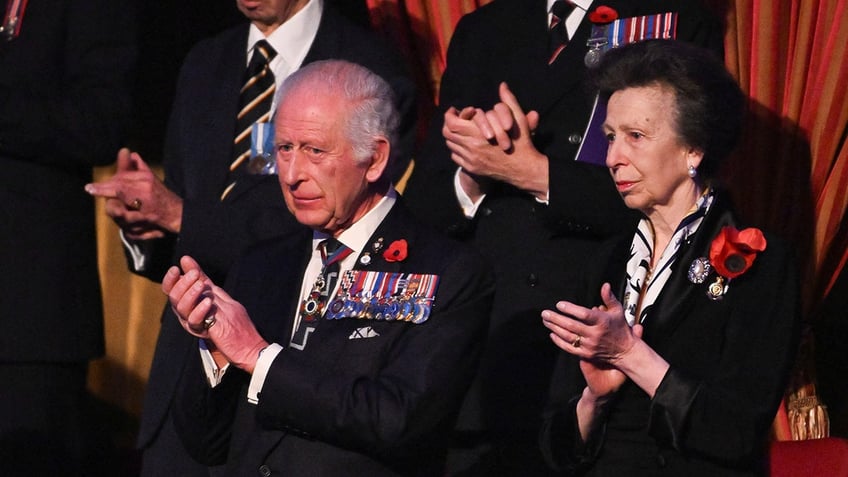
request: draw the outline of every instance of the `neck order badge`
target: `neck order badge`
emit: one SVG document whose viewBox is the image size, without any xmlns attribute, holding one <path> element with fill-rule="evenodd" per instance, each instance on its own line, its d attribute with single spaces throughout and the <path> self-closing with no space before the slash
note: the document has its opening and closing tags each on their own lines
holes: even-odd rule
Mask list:
<svg viewBox="0 0 848 477">
<path fill-rule="evenodd" d="M 308 335 L 315 330 L 327 303 L 329 294 L 334 288 L 339 273 L 341 261 L 352 253 L 352 249 L 345 246 L 335 238 L 330 238 L 322 241 L 319 245 L 323 266 L 315 281 L 309 294 L 301 303 L 297 328 L 290 341 L 290 347 L 301 350 L 305 349 Z"/>
</svg>

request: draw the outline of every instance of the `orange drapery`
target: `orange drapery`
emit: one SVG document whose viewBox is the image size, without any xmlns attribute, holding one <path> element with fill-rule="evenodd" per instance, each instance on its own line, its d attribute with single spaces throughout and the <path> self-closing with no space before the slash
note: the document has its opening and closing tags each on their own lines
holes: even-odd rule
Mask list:
<svg viewBox="0 0 848 477">
<path fill-rule="evenodd" d="M 795 242 L 801 262 L 805 318 L 809 317 L 823 299 L 848 258 L 848 231 L 843 225 L 848 197 L 848 154 L 845 137 L 848 120 L 848 98 L 843 91 L 848 78 L 848 21 L 848 0 L 737 0 L 729 7 L 727 37 L 727 64 L 751 99 L 754 120 L 741 148 L 746 164 L 736 164 L 736 174 L 731 173 L 728 180 L 738 193 L 737 201 L 752 218 Z M 827 435 L 827 420 L 815 396 L 810 336 L 805 336 L 796 372 L 788 396 L 789 415 L 785 422 L 791 429 L 777 428 L 779 438 L 807 438 Z"/>
<path fill-rule="evenodd" d="M 848 97 L 842 85 L 848 84 L 848 0 L 710 0 L 727 20 L 726 63 L 751 99 L 752 118 L 738 159 L 727 169 L 726 180 L 735 192 L 737 204 L 748 218 L 794 241 L 798 245 L 804 279 L 805 317 L 819 304 L 848 259 L 848 228 L 842 225 L 848 203 L 848 146 L 845 139 L 848 120 Z M 127 273 L 116 229 L 98 206 L 100 266 L 104 287 L 106 318 L 107 356 L 92 366 L 90 388 L 101 398 L 133 414 L 140 412 L 141 396 L 158 330 L 158 317 L 165 300 L 157 286 Z M 439 79 L 445 64 L 445 52 L 458 18 L 491 0 L 366 0 L 373 24 L 395 40 L 409 61 L 429 101 L 437 96 Z M 808 375 L 804 375 L 790 392 L 788 402 L 812 393 Z M 783 428 L 777 427 L 779 438 L 789 438 L 787 419 Z M 112 173 L 108 167 L 95 172 L 100 179 Z M 422 106 L 425 119 L 429 110 Z"/>
</svg>

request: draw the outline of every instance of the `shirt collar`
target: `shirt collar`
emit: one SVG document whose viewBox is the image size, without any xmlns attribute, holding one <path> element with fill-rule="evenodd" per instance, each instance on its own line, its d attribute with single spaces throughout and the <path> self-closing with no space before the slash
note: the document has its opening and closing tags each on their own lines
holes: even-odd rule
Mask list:
<svg viewBox="0 0 848 477">
<path fill-rule="evenodd" d="M 576 6 L 585 11 L 588 11 L 593 1 L 594 0 L 571 0 Z M 550 12 L 553 4 L 556 0 L 547 0 L 547 11 Z"/>
<path fill-rule="evenodd" d="M 354 252 L 348 257 L 354 259 L 365 250 L 368 241 L 385 218 L 396 202 L 397 198 L 397 194 L 394 187 L 390 187 L 388 193 L 371 209 L 362 217 L 339 235 L 338 240 Z M 313 250 L 323 240 L 329 237 L 325 234 L 317 231 L 313 233 Z"/>
<path fill-rule="evenodd" d="M 255 25 L 250 24 L 248 40 L 246 45 L 248 62 L 254 46 L 258 41 L 264 39 L 269 42 L 277 54 L 274 61 L 283 61 L 290 72 L 299 68 L 314 40 L 320 23 L 324 6 L 324 0 L 310 0 L 302 9 L 277 28 L 266 38 Z"/>
<path fill-rule="evenodd" d="M 592 4 L 593 0 L 570 0 L 577 6 L 566 19 L 565 24 L 565 28 L 569 39 L 571 39 L 575 34 L 580 25 Z M 547 20 L 549 26 L 551 19 L 551 8 L 555 0 L 548 0 L 548 15 Z"/>
</svg>

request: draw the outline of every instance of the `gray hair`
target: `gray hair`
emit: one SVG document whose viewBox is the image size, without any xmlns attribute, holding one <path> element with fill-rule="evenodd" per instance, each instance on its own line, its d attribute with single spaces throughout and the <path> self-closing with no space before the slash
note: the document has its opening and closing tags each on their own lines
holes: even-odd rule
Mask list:
<svg viewBox="0 0 848 477">
<path fill-rule="evenodd" d="M 357 64 L 341 60 L 325 60 L 307 64 L 286 78 L 277 93 L 276 103 L 280 105 L 289 94 L 302 86 L 313 92 L 337 97 L 348 104 L 349 115 L 346 121 L 346 135 L 353 148 L 357 161 L 365 161 L 373 154 L 375 149 L 373 138 L 377 136 L 385 136 L 391 145 L 397 143 L 398 128 L 400 119 L 395 104 L 393 91 L 390 85 L 382 78 L 368 69 Z M 394 160 L 394 151 L 391 151 L 390 163 Z"/>
</svg>

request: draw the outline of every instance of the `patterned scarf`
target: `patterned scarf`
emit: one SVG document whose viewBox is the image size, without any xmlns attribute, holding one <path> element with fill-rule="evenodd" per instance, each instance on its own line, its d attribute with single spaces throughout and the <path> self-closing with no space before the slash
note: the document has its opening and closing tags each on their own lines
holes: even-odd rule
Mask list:
<svg viewBox="0 0 848 477">
<path fill-rule="evenodd" d="M 657 263 L 655 270 L 651 273 L 650 265 L 653 255 L 654 233 L 648 218 L 643 218 L 639 223 L 631 245 L 630 256 L 626 268 L 626 288 L 623 299 L 625 317 L 630 325 L 644 322 L 657 298 L 671 275 L 671 268 L 676 259 L 681 244 L 696 232 L 714 200 L 714 192 L 709 188 L 696 202 L 694 209 L 680 223 Z M 639 317 L 635 316 L 639 309 Z"/>
</svg>

